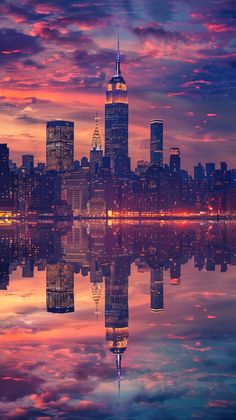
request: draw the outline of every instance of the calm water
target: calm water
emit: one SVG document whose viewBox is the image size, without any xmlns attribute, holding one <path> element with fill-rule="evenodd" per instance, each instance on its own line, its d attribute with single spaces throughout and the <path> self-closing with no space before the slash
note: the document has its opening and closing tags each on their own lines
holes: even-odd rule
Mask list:
<svg viewBox="0 0 236 420">
<path fill-rule="evenodd" d="M 236 224 L 196 223 L 118 223 L 117 224 L 93 223 L 66 224 L 0 225 L 0 316 L 1 320 L 0 385 L 1 389 L 0 418 L 33 419 L 78 419 L 82 418 L 127 419 L 236 419 L 236 253 Z"/>
</svg>

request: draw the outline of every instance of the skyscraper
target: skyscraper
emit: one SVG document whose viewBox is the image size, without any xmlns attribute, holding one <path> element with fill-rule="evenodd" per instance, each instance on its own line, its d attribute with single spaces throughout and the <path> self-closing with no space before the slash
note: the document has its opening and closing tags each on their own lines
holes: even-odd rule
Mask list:
<svg viewBox="0 0 236 420">
<path fill-rule="evenodd" d="M 7 144 L 0 144 L 0 210 L 9 210 L 13 207 L 12 195 L 11 176 L 9 164 L 9 150 L 7 146 Z"/>
<path fill-rule="evenodd" d="M 105 155 L 110 158 L 112 172 L 116 173 L 119 176 L 124 176 L 128 174 L 130 169 L 130 160 L 128 156 L 128 99 L 126 83 L 121 73 L 119 41 L 118 39 L 118 48 L 116 58 L 115 72 L 108 84 L 106 94 L 105 117 Z"/>
<path fill-rule="evenodd" d="M 74 123 L 66 121 L 51 121 L 47 123 L 46 136 L 46 154 L 47 170 L 50 171 L 65 172 L 73 169 L 74 155 Z"/>
<path fill-rule="evenodd" d="M 158 167 L 162 167 L 163 165 L 163 124 L 164 124 L 163 120 L 157 119 L 150 121 L 150 161 L 152 165 L 157 165 Z"/>
<path fill-rule="evenodd" d="M 173 172 L 179 172 L 181 168 L 180 152 L 179 148 L 174 147 L 176 148 L 170 148 L 170 170 Z"/>
<path fill-rule="evenodd" d="M 98 172 L 102 165 L 102 161 L 103 155 L 101 137 L 99 132 L 97 115 L 96 114 L 95 121 L 95 130 L 92 139 L 92 146 L 90 152 L 90 171 L 92 175 L 93 175 Z"/>
<path fill-rule="evenodd" d="M 22 158 L 22 166 L 25 170 L 26 173 L 29 174 L 33 172 L 34 166 L 34 156 L 32 155 L 23 155 Z"/>
</svg>

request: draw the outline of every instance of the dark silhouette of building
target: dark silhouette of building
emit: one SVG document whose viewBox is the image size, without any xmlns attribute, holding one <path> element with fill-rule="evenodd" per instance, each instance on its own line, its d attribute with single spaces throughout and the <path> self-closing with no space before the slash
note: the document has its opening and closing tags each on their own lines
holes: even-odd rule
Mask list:
<svg viewBox="0 0 236 420">
<path fill-rule="evenodd" d="M 12 181 L 10 169 L 9 164 L 9 150 L 7 146 L 7 144 L 0 144 L 0 210 L 6 211 L 8 210 L 12 210 L 13 208 L 13 200 L 12 185 Z"/>
<path fill-rule="evenodd" d="M 32 173 L 34 169 L 34 156 L 32 155 L 23 155 L 22 158 L 22 169 L 25 170 L 25 173 L 28 174 Z"/>
<path fill-rule="evenodd" d="M 163 124 L 164 124 L 163 120 L 157 119 L 150 121 L 150 163 L 153 165 L 157 165 L 158 167 L 162 167 L 163 165 Z"/>
</svg>

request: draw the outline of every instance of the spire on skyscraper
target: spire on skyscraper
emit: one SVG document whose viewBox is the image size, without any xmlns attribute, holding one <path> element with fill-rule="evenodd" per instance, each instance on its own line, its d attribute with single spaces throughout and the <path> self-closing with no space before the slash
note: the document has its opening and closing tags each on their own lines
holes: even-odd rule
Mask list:
<svg viewBox="0 0 236 420">
<path fill-rule="evenodd" d="M 120 64 L 121 60 L 120 53 L 120 41 L 119 34 L 118 32 L 117 48 L 116 59 L 116 63 L 115 72 L 114 76 L 117 77 L 121 75 L 121 69 Z"/>
<path fill-rule="evenodd" d="M 117 353 L 116 356 L 116 367 L 117 375 L 118 387 L 119 395 L 120 397 L 121 381 L 121 365 L 122 355 L 119 353 Z"/>
<path fill-rule="evenodd" d="M 92 139 L 92 150 L 101 150 L 102 148 L 102 144 L 101 137 L 99 132 L 98 123 L 98 117 L 96 112 L 95 121 L 95 128 L 94 133 Z"/>
<path fill-rule="evenodd" d="M 100 282 L 93 282 L 92 285 L 92 291 L 93 299 L 95 303 L 95 314 L 98 320 L 99 310 L 99 302 L 101 297 L 102 289 L 102 283 Z"/>
</svg>

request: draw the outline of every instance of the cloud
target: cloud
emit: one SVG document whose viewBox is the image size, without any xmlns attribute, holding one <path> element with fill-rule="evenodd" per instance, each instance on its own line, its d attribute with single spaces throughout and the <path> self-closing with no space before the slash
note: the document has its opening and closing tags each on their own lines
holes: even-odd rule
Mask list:
<svg viewBox="0 0 236 420">
<path fill-rule="evenodd" d="M 4 28 L 0 28 L 0 60 L 5 61 L 17 60 L 18 58 L 39 53 L 44 49 L 40 43 L 38 37 L 34 37 L 15 30 L 16 29 Z"/>
<path fill-rule="evenodd" d="M 156 39 L 163 40 L 167 42 L 174 42 L 178 41 L 182 42 L 186 42 L 186 37 L 182 34 L 179 32 L 174 32 L 166 29 L 156 24 L 151 24 L 153 25 L 145 26 L 140 26 L 133 28 L 133 33 L 139 37 L 141 38 L 145 38 L 151 36 L 155 37 Z"/>
<path fill-rule="evenodd" d="M 44 124 L 45 122 L 44 120 L 34 117 L 30 116 L 26 114 L 24 114 L 19 116 L 15 119 L 19 121 L 19 122 L 23 122 L 23 123 L 32 125 L 39 124 Z"/>
</svg>

